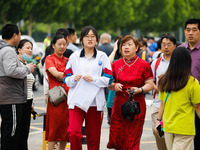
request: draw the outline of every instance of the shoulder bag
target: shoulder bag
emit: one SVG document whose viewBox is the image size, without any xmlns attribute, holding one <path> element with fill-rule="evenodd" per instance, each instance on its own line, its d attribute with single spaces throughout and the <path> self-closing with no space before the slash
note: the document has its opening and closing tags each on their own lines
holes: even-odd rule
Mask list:
<svg viewBox="0 0 200 150">
<path fill-rule="evenodd" d="M 53 88 L 49 90 L 48 94 L 49 98 L 49 101 L 55 106 L 56 106 L 67 98 L 67 95 L 65 89 L 61 86 L 57 86 L 53 87 Z"/>
</svg>

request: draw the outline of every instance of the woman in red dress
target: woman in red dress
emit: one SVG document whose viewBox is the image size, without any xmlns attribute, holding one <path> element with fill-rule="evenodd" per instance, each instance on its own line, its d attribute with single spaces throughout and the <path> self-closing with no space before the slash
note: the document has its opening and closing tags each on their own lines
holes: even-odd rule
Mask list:
<svg viewBox="0 0 200 150">
<path fill-rule="evenodd" d="M 153 89 L 153 77 L 150 65 L 149 63 L 139 58 L 136 54 L 137 50 L 140 48 L 140 44 L 136 38 L 135 40 L 132 36 L 128 35 L 122 39 L 120 47 L 122 51 L 123 58 L 115 61 L 112 65 L 112 69 L 115 82 L 110 85 L 110 90 L 116 90 L 116 94 L 113 105 L 111 117 L 110 130 L 109 141 L 107 145 L 108 148 L 113 148 L 121 150 L 138 150 L 144 122 L 146 111 L 146 105 L 145 100 L 144 93 L 149 91 Z M 134 100 L 139 102 L 140 106 L 141 112 L 138 116 L 138 119 L 134 118 L 132 122 L 127 119 L 123 119 L 121 112 L 121 105 L 128 101 L 129 92 L 127 92 L 127 88 L 135 91 L 134 94 Z"/>
<path fill-rule="evenodd" d="M 55 145 L 56 141 L 60 142 L 59 146 L 59 150 L 64 150 L 66 146 L 66 144 L 69 138 L 68 131 L 67 133 L 69 122 L 68 111 L 67 98 L 66 100 L 62 102 L 56 106 L 52 105 L 48 100 L 47 106 L 46 123 L 46 140 L 48 140 L 48 150 L 53 150 Z M 49 89 L 51 89 L 55 86 L 64 86 L 64 87 L 67 93 L 69 89 L 64 83 L 63 85 L 63 80 L 62 80 L 66 64 L 66 59 L 63 55 L 66 49 L 67 45 L 66 39 L 61 35 L 56 35 L 52 41 L 52 45 L 54 49 L 54 53 L 53 54 L 46 57 L 45 63 L 46 71 L 48 76 L 49 84 Z"/>
</svg>

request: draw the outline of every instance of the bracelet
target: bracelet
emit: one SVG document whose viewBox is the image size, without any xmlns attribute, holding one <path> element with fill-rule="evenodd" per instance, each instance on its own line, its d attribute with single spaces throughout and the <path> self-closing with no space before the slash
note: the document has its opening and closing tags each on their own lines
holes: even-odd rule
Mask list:
<svg viewBox="0 0 200 150">
<path fill-rule="evenodd" d="M 116 83 L 114 83 L 113 88 L 115 91 L 115 87 Z"/>
<path fill-rule="evenodd" d="M 142 87 L 140 87 L 142 90 L 141 94 L 143 94 L 144 91 Z"/>
<path fill-rule="evenodd" d="M 162 119 L 158 119 L 157 117 L 157 121 L 162 121 Z"/>
</svg>

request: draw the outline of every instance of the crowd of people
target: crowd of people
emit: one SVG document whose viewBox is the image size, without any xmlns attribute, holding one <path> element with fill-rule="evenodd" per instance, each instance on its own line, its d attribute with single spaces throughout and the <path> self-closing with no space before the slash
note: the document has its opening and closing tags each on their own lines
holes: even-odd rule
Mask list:
<svg viewBox="0 0 200 150">
<path fill-rule="evenodd" d="M 57 143 L 59 146 L 59 150 L 64 150 L 69 140 L 71 150 L 82 150 L 82 130 L 83 121 L 85 126 L 88 150 L 100 150 L 100 145 L 101 127 L 103 120 L 103 114 L 105 103 L 108 111 L 107 119 L 109 126 L 109 140 L 107 144 L 107 149 L 128 150 L 140 150 L 140 141 L 143 130 L 146 112 L 145 94 L 153 90 L 155 91 L 154 96 L 152 118 L 152 129 L 158 150 L 181 150 L 185 149 L 190 150 L 194 147 L 195 150 L 200 150 L 200 59 L 200 19 L 191 18 L 185 22 L 185 35 L 187 42 L 180 45 L 172 34 L 169 33 L 165 34 L 157 41 L 152 37 L 137 39 L 130 35 L 117 37 L 113 47 L 110 43 L 112 38 L 109 33 L 104 33 L 99 36 L 95 28 L 91 26 L 87 26 L 82 28 L 79 39 L 83 48 L 78 48 L 75 44 L 77 38 L 76 31 L 72 28 L 59 28 L 50 42 L 50 35 L 47 36 L 45 42 L 45 55 L 42 61 L 44 68 L 44 92 L 47 110 L 46 117 L 46 139 L 48 142 L 48 150 L 53 150 Z M 20 40 L 21 34 L 18 27 L 14 24 L 6 24 L 2 29 L 2 39 L 0 43 L 0 112 L 2 120 L 1 125 L 1 150 L 9 150 L 14 148 L 17 150 L 28 150 L 28 138 L 30 126 L 30 119 L 31 113 L 34 109 L 34 97 L 32 86 L 35 79 L 32 73 L 37 65 L 31 61 L 33 45 L 28 39 Z M 67 95 L 62 101 L 55 105 L 49 97 L 49 91 L 54 90 L 56 86 L 63 89 Z M 134 105 L 126 102 L 137 102 L 139 108 Z M 125 103 L 128 107 L 122 107 Z M 123 116 L 126 111 L 126 117 Z M 164 136 L 159 133 L 164 133 Z"/>
</svg>

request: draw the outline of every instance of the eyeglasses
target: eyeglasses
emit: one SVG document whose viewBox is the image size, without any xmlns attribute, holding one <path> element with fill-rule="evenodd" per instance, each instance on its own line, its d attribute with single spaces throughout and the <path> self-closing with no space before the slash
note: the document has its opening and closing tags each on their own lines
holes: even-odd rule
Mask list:
<svg viewBox="0 0 200 150">
<path fill-rule="evenodd" d="M 173 45 L 170 43 L 163 43 L 161 44 L 164 48 L 166 46 L 169 47 Z"/>
<path fill-rule="evenodd" d="M 88 39 L 92 39 L 92 40 L 96 38 L 96 36 L 94 35 L 90 36 L 86 35 L 85 38 Z"/>
</svg>

